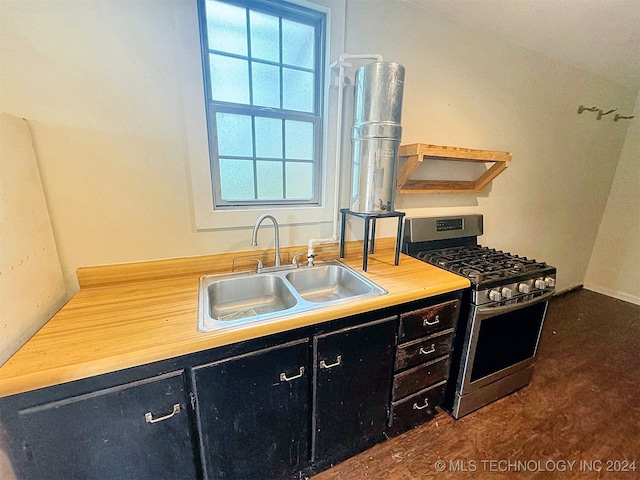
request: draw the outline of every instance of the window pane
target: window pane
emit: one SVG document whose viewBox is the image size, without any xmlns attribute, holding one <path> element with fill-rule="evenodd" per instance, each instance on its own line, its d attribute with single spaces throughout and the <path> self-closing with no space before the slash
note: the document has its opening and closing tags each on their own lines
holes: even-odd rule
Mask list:
<svg viewBox="0 0 640 480">
<path fill-rule="evenodd" d="M 210 49 L 223 51 L 240 55 L 247 56 L 247 50 L 246 9 L 230 5 L 219 1 L 207 0 L 206 4 L 207 18 L 207 31 L 209 46 Z"/>
<path fill-rule="evenodd" d="M 252 76 L 253 98 L 253 104 L 261 106 L 280 108 L 280 75 L 278 67 L 264 64 L 256 62 L 252 62 Z"/>
<path fill-rule="evenodd" d="M 220 156 L 243 156 L 252 157 L 253 153 L 252 143 L 251 116 L 223 113 L 216 113 L 217 127 L 218 149 Z"/>
<path fill-rule="evenodd" d="M 259 117 L 255 117 L 256 157 L 269 158 L 283 158 L 282 147 L 282 121 L 278 119 Z"/>
<path fill-rule="evenodd" d="M 313 165 L 309 163 L 286 162 L 286 183 L 287 199 L 310 199 L 314 197 L 313 187 L 314 183 L 313 172 Z"/>
<path fill-rule="evenodd" d="M 283 68 L 283 108 L 287 109 L 313 113 L 314 110 L 313 97 L 314 77 L 312 73 Z"/>
<path fill-rule="evenodd" d="M 210 63 L 211 87 L 213 100 L 247 104 L 249 103 L 249 86 L 248 63 L 247 61 L 214 54 L 209 54 Z"/>
<path fill-rule="evenodd" d="M 287 120 L 285 123 L 285 158 L 289 159 L 310 160 L 314 160 L 313 149 L 314 145 L 313 124 L 307 122 L 291 121 Z"/>
<path fill-rule="evenodd" d="M 325 40 L 324 14 L 301 5 L 286 4 L 280 0 L 201 0 L 206 8 L 198 11 L 206 17 L 200 24 L 208 48 L 203 57 L 207 78 L 207 118 L 211 148 L 212 173 L 215 207 L 232 207 L 245 202 L 258 205 L 291 201 L 293 205 L 319 201 L 318 189 L 321 155 L 322 126 L 321 107 L 323 82 L 318 76 L 318 45 Z"/>
<path fill-rule="evenodd" d="M 237 200 L 253 200 L 255 197 L 254 193 L 253 170 L 253 162 L 245 160 L 220 159 L 221 194 L 223 199 L 228 201 Z"/>
<path fill-rule="evenodd" d="M 279 62 L 280 58 L 279 45 L 279 19 L 276 17 L 250 10 L 250 25 L 251 47 L 251 57 L 275 62 Z"/>
<path fill-rule="evenodd" d="M 312 69 L 314 64 L 314 28 L 311 26 L 283 19 L 282 24 L 283 62 L 283 63 L 296 66 Z"/>
<path fill-rule="evenodd" d="M 258 199 L 283 199 L 283 175 L 282 162 L 264 161 L 257 161 L 257 173 L 258 195 Z"/>
</svg>

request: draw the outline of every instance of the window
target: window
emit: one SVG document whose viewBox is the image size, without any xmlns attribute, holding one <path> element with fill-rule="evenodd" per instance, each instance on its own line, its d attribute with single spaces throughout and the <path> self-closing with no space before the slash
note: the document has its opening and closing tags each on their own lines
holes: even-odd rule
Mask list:
<svg viewBox="0 0 640 480">
<path fill-rule="evenodd" d="M 203 49 L 204 81 L 214 206 L 218 208 L 258 205 L 320 205 L 323 133 L 322 128 L 325 28 L 325 13 L 280 1 L 260 0 L 232 1 L 200 0 L 200 27 Z"/>
</svg>

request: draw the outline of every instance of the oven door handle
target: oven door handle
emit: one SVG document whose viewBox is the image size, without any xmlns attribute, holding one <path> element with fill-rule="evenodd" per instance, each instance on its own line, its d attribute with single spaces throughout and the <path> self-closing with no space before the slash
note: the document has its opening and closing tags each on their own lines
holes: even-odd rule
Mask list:
<svg viewBox="0 0 640 480">
<path fill-rule="evenodd" d="M 554 290 L 546 293 L 529 301 L 496 307 L 479 307 L 477 311 L 477 315 L 485 317 L 495 316 L 507 313 L 539 303 L 547 300 L 554 295 Z"/>
</svg>

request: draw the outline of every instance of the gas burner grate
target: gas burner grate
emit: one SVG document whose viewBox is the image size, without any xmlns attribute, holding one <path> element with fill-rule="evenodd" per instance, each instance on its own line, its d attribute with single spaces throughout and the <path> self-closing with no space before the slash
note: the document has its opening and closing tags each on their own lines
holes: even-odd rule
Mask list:
<svg viewBox="0 0 640 480">
<path fill-rule="evenodd" d="M 476 284 L 483 282 L 506 279 L 527 273 L 531 273 L 548 268 L 545 262 L 540 262 L 487 247 L 479 246 L 461 246 L 418 252 L 416 257 L 426 262 L 466 277 Z"/>
</svg>

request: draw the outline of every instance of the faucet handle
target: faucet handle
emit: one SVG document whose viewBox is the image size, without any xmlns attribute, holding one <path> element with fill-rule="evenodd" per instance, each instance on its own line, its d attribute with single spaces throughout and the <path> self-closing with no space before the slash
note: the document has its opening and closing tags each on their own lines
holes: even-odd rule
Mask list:
<svg viewBox="0 0 640 480">
<path fill-rule="evenodd" d="M 263 267 L 263 263 L 260 259 L 254 258 L 250 259 L 249 260 L 257 262 L 257 268 L 256 272 L 259 273 L 262 271 Z"/>
<path fill-rule="evenodd" d="M 307 262 L 308 266 L 314 266 L 314 258 L 317 257 L 317 254 L 311 254 L 307 255 Z"/>
<path fill-rule="evenodd" d="M 294 254 L 291 264 L 297 268 L 301 265 L 299 263 L 297 258 L 305 254 L 303 253 L 299 253 L 295 255 Z"/>
</svg>

